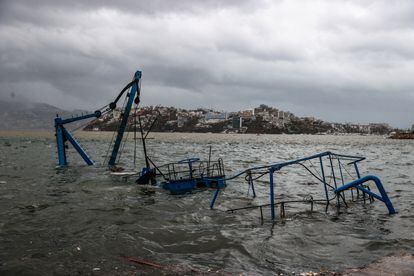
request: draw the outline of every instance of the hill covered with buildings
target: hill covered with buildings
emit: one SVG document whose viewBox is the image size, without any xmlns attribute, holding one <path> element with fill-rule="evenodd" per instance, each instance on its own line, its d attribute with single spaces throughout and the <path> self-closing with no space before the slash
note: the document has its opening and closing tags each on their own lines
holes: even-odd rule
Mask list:
<svg viewBox="0 0 414 276">
<path fill-rule="evenodd" d="M 159 132 L 174 132 L 225 133 L 253 133 L 280 134 L 284 133 L 289 134 L 317 134 L 348 133 L 371 134 L 389 134 L 392 130 L 388 124 L 382 123 L 359 124 L 345 123 L 333 123 L 327 122 L 311 117 L 297 117 L 292 113 L 262 104 L 258 107 L 251 109 L 234 112 L 221 112 L 210 109 L 199 108 L 192 110 L 181 109 L 173 107 L 155 106 L 140 107 L 137 111 L 132 110 L 127 129 L 132 132 L 135 127 L 139 130 L 139 120 L 144 129 L 148 129 L 152 126 L 152 131 Z M 109 131 L 113 131 L 118 127 L 121 114 L 121 110 L 117 109 L 88 124 L 84 130 Z"/>
</svg>

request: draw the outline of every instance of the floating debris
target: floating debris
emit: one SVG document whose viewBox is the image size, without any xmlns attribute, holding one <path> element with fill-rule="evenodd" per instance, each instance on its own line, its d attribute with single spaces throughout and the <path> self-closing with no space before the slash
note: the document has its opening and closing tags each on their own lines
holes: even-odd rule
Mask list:
<svg viewBox="0 0 414 276">
<path fill-rule="evenodd" d="M 165 267 L 161 265 L 157 264 L 141 259 L 139 259 L 135 257 L 131 257 L 123 256 L 123 258 L 130 262 L 132 262 L 134 263 L 148 266 L 160 269 L 165 269 Z"/>
<path fill-rule="evenodd" d="M 135 257 L 125 256 L 120 256 L 124 259 L 128 261 L 133 263 L 150 267 L 159 270 L 164 271 L 168 274 L 172 272 L 177 273 L 191 272 L 193 275 L 194 273 L 199 274 L 206 275 L 206 273 L 210 273 L 212 269 L 210 269 L 206 272 L 196 269 L 192 267 L 186 267 L 175 265 L 163 265 L 159 264 Z"/>
</svg>

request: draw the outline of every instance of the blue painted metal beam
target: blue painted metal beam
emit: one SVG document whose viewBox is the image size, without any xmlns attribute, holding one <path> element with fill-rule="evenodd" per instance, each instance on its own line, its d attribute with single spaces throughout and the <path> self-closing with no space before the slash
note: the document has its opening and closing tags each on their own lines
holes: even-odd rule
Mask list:
<svg viewBox="0 0 414 276">
<path fill-rule="evenodd" d="M 327 186 L 325 174 L 324 169 L 322 157 L 319 157 L 320 166 L 321 170 L 322 178 L 324 186 L 325 194 L 327 202 L 328 205 L 329 203 L 329 199 Z"/>
<path fill-rule="evenodd" d="M 60 119 L 60 121 L 58 123 L 62 125 L 65 124 L 71 123 L 77 121 L 83 120 L 91 118 L 99 118 L 101 115 L 102 114 L 101 111 L 98 110 L 93 113 L 84 115 L 71 118 L 67 119 Z"/>
<path fill-rule="evenodd" d="M 331 154 L 328 154 L 329 159 L 331 168 L 331 172 L 334 183 L 335 189 L 337 188 L 337 184 L 336 179 L 335 170 L 334 168 Z M 337 203 L 338 211 L 340 207 L 340 203 L 339 196 L 337 196 Z"/>
<path fill-rule="evenodd" d="M 62 128 L 62 126 L 58 125 L 56 127 L 56 137 L 58 156 L 59 166 L 66 166 L 67 164 L 66 154 L 65 145 L 65 140 Z"/>
<path fill-rule="evenodd" d="M 117 135 L 112 152 L 108 165 L 113 167 L 116 163 L 116 161 L 121 144 L 123 137 L 128 121 L 132 106 L 134 102 L 135 96 L 140 93 L 139 88 L 139 80 L 141 79 L 142 73 L 141 71 L 136 71 L 134 78 L 135 82 L 132 84 L 131 89 L 128 96 L 128 100 L 124 110 L 123 111 L 123 115 L 121 123 L 118 129 Z"/>
<path fill-rule="evenodd" d="M 336 189 L 335 188 L 335 193 L 339 193 L 348 189 L 355 187 L 360 190 L 372 196 L 385 203 L 386 207 L 388 208 L 389 214 L 393 214 L 396 213 L 396 212 L 383 186 L 379 178 L 373 175 L 368 175 L 361 178 L 355 180 L 342 186 Z M 377 188 L 381 195 L 381 196 L 378 195 L 360 186 L 362 184 L 369 181 L 373 181 L 376 184 Z"/>
<path fill-rule="evenodd" d="M 218 185 L 216 190 L 213 196 L 213 198 L 210 204 L 210 209 L 213 209 L 217 198 L 220 191 L 220 189 L 219 185 Z"/>
<path fill-rule="evenodd" d="M 56 137 L 58 156 L 59 166 L 67 166 L 66 147 L 66 142 L 68 139 L 78 152 L 88 165 L 93 165 L 94 163 L 79 144 L 64 126 L 66 124 L 90 118 L 98 118 L 103 114 L 98 110 L 93 113 L 79 116 L 67 119 L 63 119 L 59 117 L 56 117 L 55 120 Z"/>
<path fill-rule="evenodd" d="M 83 159 L 88 165 L 94 165 L 94 163 L 85 151 L 71 134 L 63 127 L 62 126 L 62 130 L 64 134 L 67 139 L 73 146 L 77 151 Z"/>
<path fill-rule="evenodd" d="M 275 218 L 275 210 L 274 193 L 274 178 L 273 173 L 274 175 L 274 169 L 272 168 L 269 169 L 270 185 L 270 199 L 271 217 L 273 221 Z"/>
</svg>

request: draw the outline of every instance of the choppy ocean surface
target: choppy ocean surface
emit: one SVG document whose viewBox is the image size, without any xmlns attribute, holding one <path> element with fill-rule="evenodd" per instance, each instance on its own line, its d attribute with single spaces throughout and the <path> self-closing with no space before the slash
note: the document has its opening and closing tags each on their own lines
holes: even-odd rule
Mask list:
<svg viewBox="0 0 414 276">
<path fill-rule="evenodd" d="M 180 196 L 171 195 L 162 190 L 148 194 L 135 184 L 133 178 L 126 182 L 109 175 L 105 167 L 100 165 L 104 159 L 111 137 L 110 133 L 78 133 L 79 141 L 98 164 L 94 167 L 84 166 L 79 156 L 71 148 L 68 153 L 70 165 L 67 169 L 58 169 L 54 137 L 47 133 L 2 133 L 0 139 L 0 275 L 67 275 L 86 274 L 109 275 L 158 274 L 193 274 L 197 271 L 255 275 L 290 274 L 324 269 L 338 271 L 367 264 L 381 257 L 403 252 L 414 253 L 414 141 L 391 140 L 375 136 L 244 135 L 202 134 L 153 134 L 154 139 L 148 140 L 149 154 L 156 163 L 160 164 L 195 156 L 206 159 L 208 155 L 208 147 L 212 145 L 213 158 L 221 157 L 224 161 L 227 175 L 232 175 L 245 168 L 287 160 L 326 151 L 367 156 L 361 165 L 361 174 L 371 173 L 380 177 L 398 213 L 390 217 L 382 202 L 351 204 L 338 215 L 333 207 L 325 213 L 325 206 L 316 206 L 314 212 L 310 212 L 308 205 L 298 204 L 286 209 L 287 218 L 271 222 L 268 209 L 264 209 L 265 220 L 262 225 L 257 211 L 248 212 L 226 213 L 225 209 L 267 202 L 266 182 L 257 182 L 258 198 L 247 197 L 247 184 L 241 179 L 231 181 L 217 200 L 217 210 L 209 210 L 209 203 L 214 191 L 208 190 Z M 296 167 L 277 178 L 276 197 L 301 198 L 316 191 L 321 192 L 323 188 Z M 136 265 L 125 260 L 122 256 L 131 256 L 165 266 L 167 269 Z M 122 157 L 126 167 L 132 169 L 133 143 L 128 143 Z M 138 168 L 143 167 L 142 154 L 138 146 Z"/>
</svg>

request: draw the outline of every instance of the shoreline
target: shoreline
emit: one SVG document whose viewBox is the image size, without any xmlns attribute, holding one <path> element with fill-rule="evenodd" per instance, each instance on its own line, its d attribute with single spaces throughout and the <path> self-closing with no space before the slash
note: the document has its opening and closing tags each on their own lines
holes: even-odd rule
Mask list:
<svg viewBox="0 0 414 276">
<path fill-rule="evenodd" d="M 314 133 L 316 134 L 308 133 L 279 133 L 275 134 L 269 133 L 234 133 L 212 132 L 151 132 L 151 134 L 162 135 L 213 135 L 236 136 L 295 136 L 341 136 L 364 137 L 386 137 L 385 135 L 373 134 L 349 133 Z M 47 129 L 45 130 L 40 129 L 38 130 L 0 130 L 0 137 L 20 137 L 24 134 L 34 134 L 34 136 L 45 137 L 49 137 L 54 136 L 55 133 L 54 130 Z M 113 131 L 98 131 L 82 130 L 78 130 L 73 133 L 91 134 L 91 136 L 103 134 L 113 133 Z M 131 131 L 125 133 L 132 133 Z"/>
</svg>

